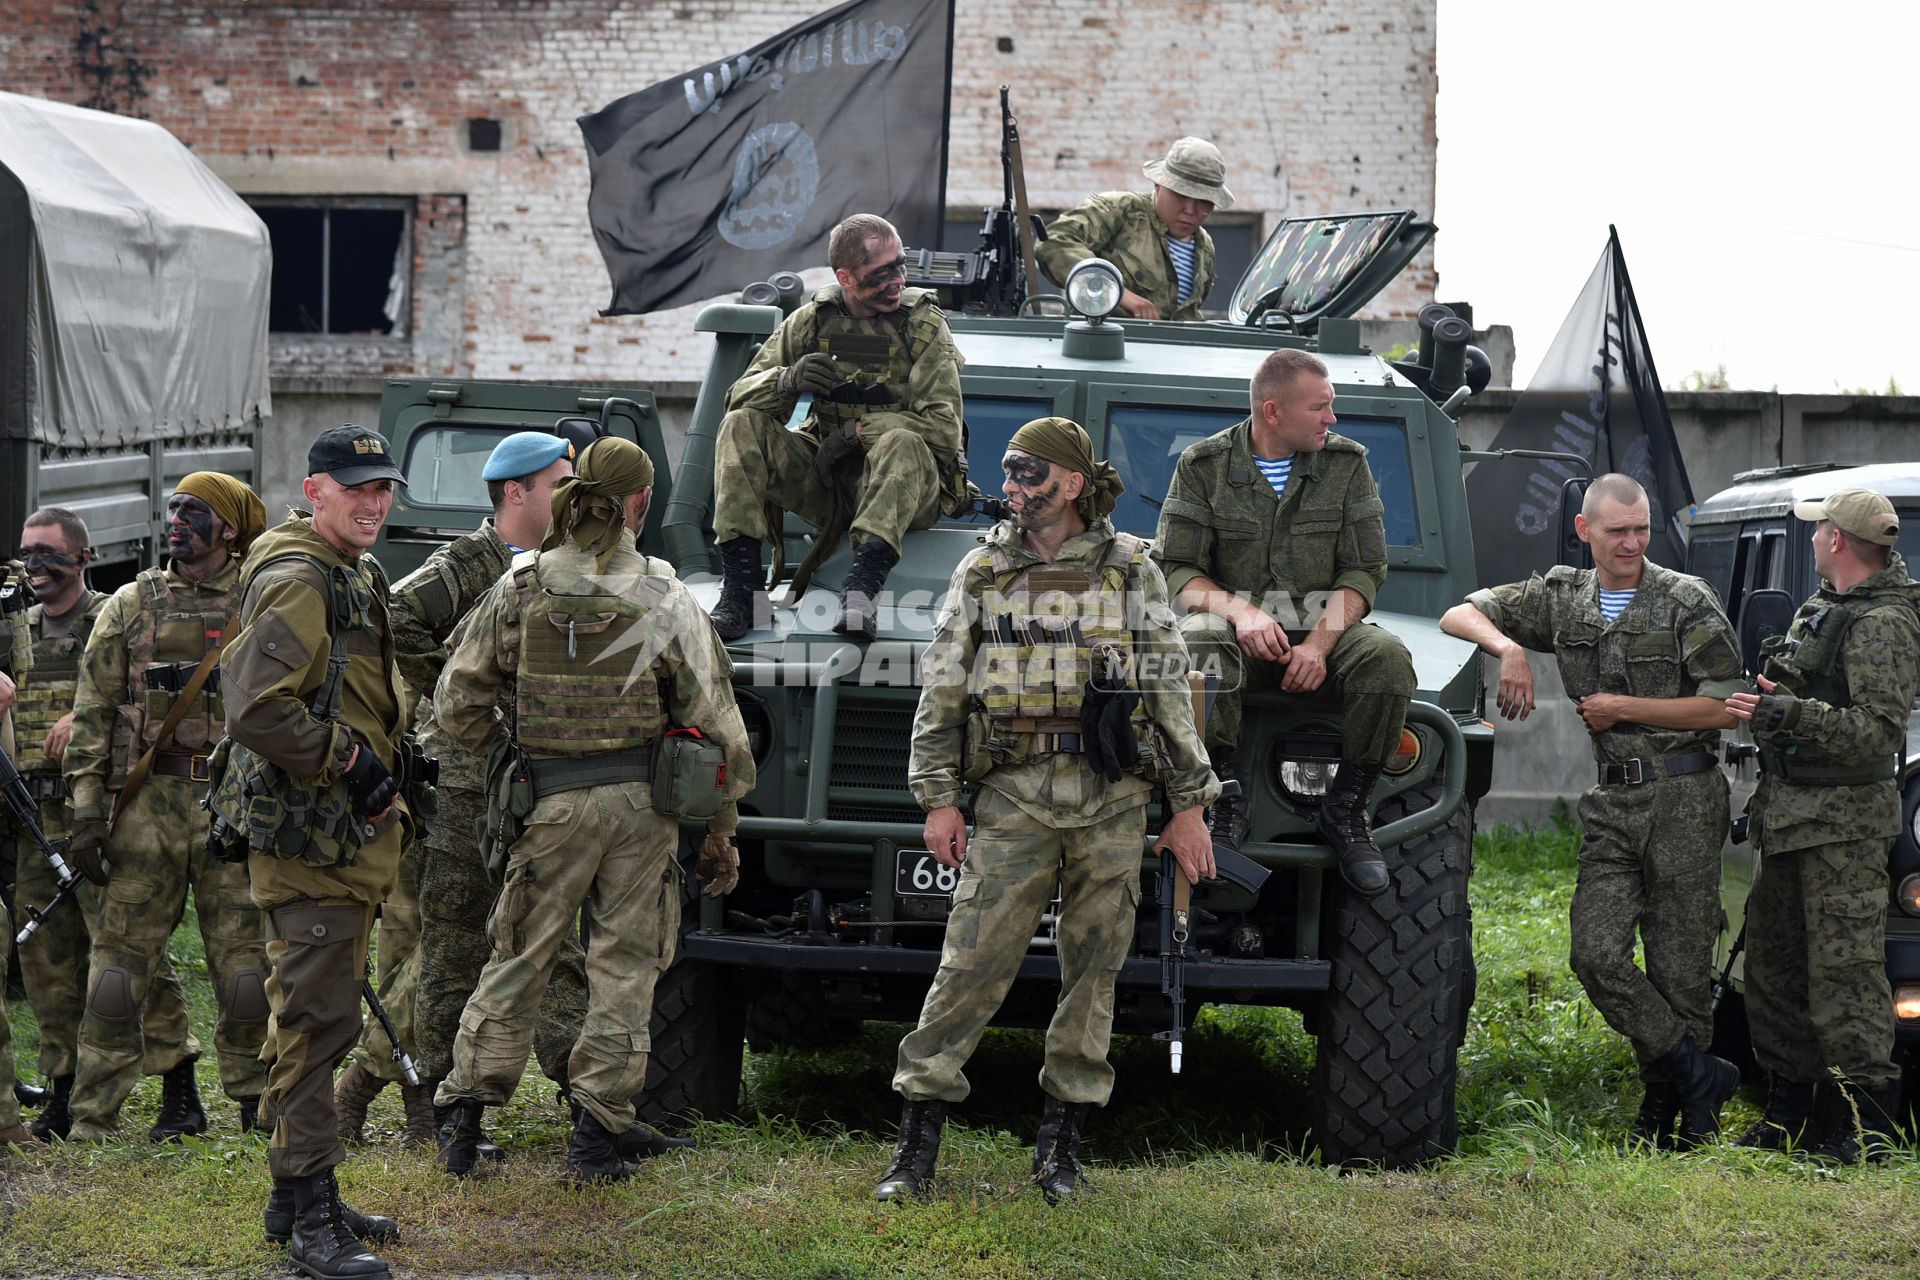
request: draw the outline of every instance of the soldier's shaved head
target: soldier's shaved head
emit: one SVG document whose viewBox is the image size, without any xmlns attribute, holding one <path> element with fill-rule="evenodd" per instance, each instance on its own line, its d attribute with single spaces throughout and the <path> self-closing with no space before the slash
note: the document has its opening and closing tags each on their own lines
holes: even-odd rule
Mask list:
<svg viewBox="0 0 1920 1280">
<path fill-rule="evenodd" d="M 1631 477 L 1621 473 L 1604 473 L 1592 481 L 1585 494 L 1580 513 L 1591 521 L 1597 517 L 1600 502 L 1608 500 L 1630 507 L 1647 500 L 1647 494 L 1643 486 Z"/>
<path fill-rule="evenodd" d="M 1260 405 L 1267 401 L 1281 399 L 1295 377 L 1303 373 L 1322 378 L 1329 377 L 1328 368 L 1323 361 L 1306 351 L 1288 348 L 1276 351 L 1266 357 L 1256 371 L 1250 383 L 1250 401 L 1257 415 Z"/>
</svg>

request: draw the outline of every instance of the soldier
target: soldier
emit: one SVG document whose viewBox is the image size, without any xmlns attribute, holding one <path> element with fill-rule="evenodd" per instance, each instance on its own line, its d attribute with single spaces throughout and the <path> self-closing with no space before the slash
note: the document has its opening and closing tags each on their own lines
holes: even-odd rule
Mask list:
<svg viewBox="0 0 1920 1280">
<path fill-rule="evenodd" d="M 1600 777 L 1578 802 L 1584 832 L 1571 914 L 1572 968 L 1605 1020 L 1633 1044 L 1646 1093 L 1628 1142 L 1686 1150 L 1717 1134 L 1719 1109 L 1739 1084 L 1736 1067 L 1703 1051 L 1712 1036 L 1711 963 L 1719 925 L 1720 850 L 1728 827 L 1728 784 L 1718 765 L 1719 730 L 1732 724 L 1721 701 L 1740 687 L 1740 662 L 1730 626 L 1708 584 L 1645 560 L 1651 512 L 1645 490 L 1629 476 L 1601 475 L 1588 489 L 1575 531 L 1592 548 L 1595 569 L 1554 568 L 1543 578 L 1477 591 L 1441 618 L 1444 631 L 1474 642 L 1502 661 L 1497 704 L 1505 719 L 1524 719 L 1535 705 L 1527 648 L 1552 653 L 1591 737 Z M 1645 949 L 1645 972 L 1634 964 L 1636 930 Z"/>
<path fill-rule="evenodd" d="M 932 291 L 904 288 L 905 258 L 899 235 L 885 219 L 860 213 L 838 224 L 830 238 L 829 257 L 838 280 L 786 319 L 730 391 L 716 446 L 714 527 L 726 578 L 711 620 L 723 640 L 737 639 L 768 615 L 761 562 L 762 542 L 780 537 L 780 523 L 767 517 L 769 507 L 792 510 L 823 531 L 793 580 L 796 599 L 818 555 L 830 554 L 850 523 L 855 559 L 842 587 L 835 631 L 866 641 L 877 634 L 877 595 L 898 558 L 904 532 L 929 527 L 944 511 L 959 512 L 969 501 L 962 433 L 958 354 Z M 798 433 L 785 429 L 796 413 L 806 418 Z"/>
<path fill-rule="evenodd" d="M 253 899 L 266 914 L 267 953 L 274 967 L 266 989 L 274 1017 L 262 1055 L 268 1070 L 266 1093 L 273 1124 L 268 1156 L 274 1184 L 264 1216 L 268 1239 L 290 1241 L 293 1264 L 316 1277 L 386 1277 L 389 1268 L 360 1241 L 386 1242 L 398 1236 L 392 1219 L 361 1215 L 341 1203 L 335 1167 L 344 1157 L 331 1088 L 333 1068 L 351 1051 L 360 1033 L 360 986 L 375 911 L 395 883 L 410 806 L 402 791 L 408 770 L 384 574 L 366 553 L 376 541 L 403 476 L 376 431 L 346 426 L 321 432 L 310 448 L 303 490 L 313 514 L 296 514 L 264 535 L 246 560 L 239 628 L 223 659 L 230 754 L 214 791 L 215 814 L 246 851 Z"/>
<path fill-rule="evenodd" d="M 199 676 L 200 664 L 218 662 L 217 651 L 236 607 L 242 559 L 265 525 L 263 503 L 245 484 L 220 473 L 196 472 L 184 477 L 166 502 L 168 567 L 147 569 L 115 593 L 101 613 L 79 664 L 71 736 L 63 765 L 73 816 L 68 858 L 89 881 L 104 888 L 89 961 L 89 992 L 78 1040 L 78 1069 L 72 1097 L 72 1137 L 100 1141 L 116 1134 L 119 1112 L 142 1072 L 145 1007 L 152 984 L 162 976 L 168 941 L 191 888 L 211 981 L 219 1004 L 215 1040 L 223 1089 L 239 1106 L 242 1131 L 254 1129 L 265 1073 L 258 1056 L 266 1028 L 264 937 L 241 869 L 215 860 L 208 850 L 209 819 L 200 804 L 209 777 L 208 758 L 222 733 L 222 696 L 217 669 Z M 165 1071 L 162 1110 L 149 1135 L 155 1142 L 206 1131 L 207 1121 L 195 1084 L 194 1053 Z"/>
<path fill-rule="evenodd" d="M 1184 137 L 1174 142 L 1163 159 L 1149 162 L 1142 169 L 1155 186 L 1151 195 L 1127 191 L 1098 194 L 1056 218 L 1035 250 L 1039 264 L 1056 283 L 1063 286 L 1073 265 L 1096 256 L 1115 264 L 1125 281 L 1120 308 L 1137 319 L 1195 321 L 1214 281 L 1214 248 L 1203 225 L 1215 209 L 1231 207 L 1233 196 L 1224 183 L 1225 163 L 1216 145 L 1198 137 Z"/>
<path fill-rule="evenodd" d="M 33 641 L 34 663 L 31 675 L 19 681 L 16 733 L 21 748 L 16 762 L 38 802 L 40 827 L 51 842 L 67 838 L 66 789 L 61 766 L 72 731 L 74 697 L 81 654 L 110 596 L 89 588 L 84 577 L 93 554 L 85 521 L 69 510 L 50 506 L 29 515 L 22 533 L 21 553 L 36 602 L 24 619 Z M 98 925 L 99 895 L 91 885 L 78 892 L 72 905 L 51 915 L 20 952 L 24 983 L 40 1029 L 38 1066 L 53 1084 L 51 1096 L 30 1129 L 42 1142 L 69 1137 L 79 1031 L 85 1007 L 92 932 Z M 161 1075 L 173 1065 L 197 1058 L 201 1047 L 192 1035 L 178 979 L 163 952 L 149 986 L 142 1018 L 145 1074 Z M 23 924 L 25 904 L 46 905 L 59 890 L 50 863 L 28 846 L 19 855 L 16 898 Z"/>
<path fill-rule="evenodd" d="M 0 748 L 12 755 L 16 747 L 11 713 L 16 697 L 15 675 L 23 675 L 32 667 L 32 644 L 25 623 L 25 611 L 31 597 L 25 581 L 25 568 L 16 562 L 0 563 Z M 30 1146 L 37 1137 L 22 1124 L 9 1020 L 4 1007 L 4 998 L 0 998 L 0 1156 L 8 1154 L 14 1146 Z M 12 947 L 0 943 L 0 997 L 4 995 L 9 976 Z"/>
<path fill-rule="evenodd" d="M 915 1030 L 901 1041 L 893 1086 L 904 1099 L 899 1144 L 875 1192 L 882 1201 L 920 1195 L 932 1177 L 948 1107 L 969 1096 L 963 1067 L 1005 995 L 1058 885 L 1061 994 L 1048 1034 L 1040 1082 L 1046 1096 L 1033 1165 L 1035 1180 L 1051 1202 L 1075 1192 L 1080 1168 L 1076 1152 L 1087 1111 L 1109 1099 L 1115 1075 L 1108 1061 L 1116 979 L 1134 933 L 1150 775 L 1165 785 L 1171 817 L 1157 847 L 1170 848 L 1190 882 L 1213 875 L 1213 857 L 1201 810 L 1219 795 L 1194 727 L 1184 659 L 1162 578 L 1140 539 L 1114 530 L 1108 516 L 1124 486 L 1110 464 L 1095 462 L 1087 432 L 1065 418 L 1030 421 L 1012 436 L 1003 464 L 1012 514 L 957 566 L 936 635 L 928 648 L 908 771 L 914 797 L 927 812 L 925 839 L 938 862 L 960 869 L 939 968 Z M 1058 631 L 1065 642 L 1038 664 L 1030 635 L 1036 626 Z M 963 780 L 978 781 L 971 843 L 959 805 Z M 1133 689 L 1118 693 L 1110 658 Z M 1105 694 L 1082 696 L 1090 680 L 1100 680 Z"/>
<path fill-rule="evenodd" d="M 1220 676 L 1220 692 L 1205 730 L 1214 771 L 1223 780 L 1240 780 L 1239 740 L 1244 690 L 1265 686 L 1337 702 L 1344 711 L 1342 760 L 1317 815 L 1317 829 L 1337 853 L 1340 876 L 1357 893 L 1372 896 L 1388 892 L 1392 880 L 1371 832 L 1370 797 L 1384 765 L 1397 750 L 1415 681 L 1409 652 L 1394 635 L 1363 620 L 1387 574 L 1384 510 L 1362 446 L 1332 432 L 1334 391 L 1325 364 L 1305 351 L 1286 349 L 1268 355 L 1251 380 L 1251 418 L 1191 446 L 1181 455 L 1163 505 L 1153 554 L 1182 610 L 1181 632 L 1199 670 Z M 1225 799 L 1212 812 L 1215 837 L 1237 851 L 1249 830 L 1245 793 Z"/>
<path fill-rule="evenodd" d="M 576 1112 L 567 1168 L 581 1181 L 620 1180 L 635 1170 L 621 1155 L 621 1135 L 635 1124 L 634 1098 L 645 1081 L 653 991 L 677 946 L 680 903 L 677 821 L 653 808 L 650 767 L 669 724 L 698 727 L 726 753 L 725 803 L 712 819 L 697 867 L 715 896 L 738 883 L 735 800 L 754 785 L 754 764 L 730 683 L 731 665 L 706 618 L 683 586 L 636 550 L 635 539 L 652 496 L 653 467 L 645 452 L 629 441 L 604 437 L 583 450 L 576 475 L 561 481 L 553 496 L 553 524 L 537 551 L 519 555 L 464 622 L 433 696 L 440 727 L 472 751 L 485 751 L 506 735 L 527 760 L 533 798 L 523 834 L 510 848 L 502 891 L 488 922 L 493 951 L 462 1016 L 450 1071 L 436 1097 L 450 1112 L 440 1162 L 458 1176 L 472 1170 L 484 1107 L 508 1101 L 524 1068 L 550 971 L 584 901 L 592 911 L 587 1012 L 566 1072 Z M 509 722 L 496 715 L 504 697 L 512 702 Z"/>
<path fill-rule="evenodd" d="M 1798 503 L 1794 514 L 1813 524 L 1812 545 L 1820 586 L 1798 611 L 1785 638 L 1768 641 L 1756 689 L 1728 697 L 1727 711 L 1750 727 L 1760 750 L 1760 782 L 1747 810 L 1761 855 L 1747 913 L 1746 1002 L 1756 1057 L 1770 1079 L 1764 1118 L 1736 1140 L 1741 1145 L 1775 1149 L 1802 1138 L 1812 1156 L 1842 1163 L 1884 1159 L 1897 1137 L 1900 1072 L 1892 1057 L 1895 1027 L 1885 956 L 1889 844 L 1901 831 L 1901 795 L 1896 766 L 1920 676 L 1920 593 L 1896 550 L 1900 523 L 1886 497 L 1866 489 L 1842 489 L 1820 502 Z"/>
</svg>

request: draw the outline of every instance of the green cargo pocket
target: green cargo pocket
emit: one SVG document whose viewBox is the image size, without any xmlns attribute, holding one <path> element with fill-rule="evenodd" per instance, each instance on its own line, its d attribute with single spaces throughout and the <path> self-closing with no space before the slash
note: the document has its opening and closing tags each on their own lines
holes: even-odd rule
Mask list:
<svg viewBox="0 0 1920 1280">
<path fill-rule="evenodd" d="M 1810 952 L 1834 966 L 1871 965 L 1877 967 L 1884 963 L 1884 936 L 1888 902 L 1885 892 L 1877 889 L 1833 890 L 1821 895 L 1821 934 L 1807 939 Z"/>
<path fill-rule="evenodd" d="M 943 964 L 956 969 L 969 970 L 977 967 L 976 957 L 979 950 L 983 920 L 987 911 L 1001 895 L 999 889 L 980 877 L 963 875 L 952 892 L 951 905 L 944 945 Z"/>
<path fill-rule="evenodd" d="M 529 867 L 522 865 L 510 866 L 499 897 L 488 919 L 487 934 L 494 957 L 519 956 L 523 943 L 522 926 L 530 908 L 532 889 L 528 876 Z"/>
</svg>

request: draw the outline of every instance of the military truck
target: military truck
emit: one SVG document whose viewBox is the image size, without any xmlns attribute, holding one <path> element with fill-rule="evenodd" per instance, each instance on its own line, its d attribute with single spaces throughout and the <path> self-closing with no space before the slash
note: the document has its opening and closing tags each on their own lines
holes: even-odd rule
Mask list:
<svg viewBox="0 0 1920 1280">
<path fill-rule="evenodd" d="M 1376 793 L 1376 832 L 1393 874 L 1393 891 L 1372 900 L 1345 891 L 1313 820 L 1341 752 L 1338 707 L 1276 693 L 1249 698 L 1241 747 L 1253 829 L 1244 851 L 1272 872 L 1257 893 L 1204 885 L 1184 961 L 1185 1023 L 1207 1002 L 1297 1007 L 1319 1042 L 1311 1095 L 1314 1138 L 1327 1163 L 1406 1166 L 1454 1147 L 1456 1061 L 1475 987 L 1468 892 L 1474 804 L 1488 789 L 1493 745 L 1474 648 L 1440 633 L 1436 618 L 1475 586 L 1459 437 L 1451 413 L 1465 397 L 1466 324 L 1434 315 L 1428 360 L 1391 364 L 1363 347 L 1353 314 L 1426 243 L 1434 228 L 1401 211 L 1289 222 L 1278 229 L 1235 294 L 1234 319 L 1221 323 L 1114 322 L 1077 299 L 1076 316 L 948 314 L 960 352 L 971 475 L 996 478 L 1010 434 L 1030 419 L 1057 413 L 1084 424 L 1127 482 L 1113 522 L 1149 538 L 1180 451 L 1248 416 L 1248 379 L 1278 346 L 1311 348 L 1331 367 L 1342 433 L 1365 444 L 1386 508 L 1391 570 L 1371 618 L 1407 643 L 1419 680 L 1405 735 Z M 760 779 L 741 807 L 742 883 L 723 900 L 690 896 L 680 959 L 660 987 L 648 1095 L 655 1120 L 687 1108 L 722 1114 L 737 1105 L 743 1035 L 755 1049 L 825 1042 L 870 1020 L 913 1021 L 937 966 L 955 873 L 932 861 L 906 778 L 916 665 L 954 568 L 991 524 L 984 514 L 908 535 L 876 643 L 861 648 L 832 633 L 835 592 L 852 559 L 844 545 L 823 560 L 806 594 L 729 648 Z M 661 473 L 644 549 L 668 558 L 707 607 L 720 591 L 710 523 L 714 445 L 727 391 L 799 296 L 791 280 L 703 310 L 695 325 L 716 340 L 678 467 Z M 601 413 L 601 393 L 418 380 L 390 383 L 381 421 L 411 477 L 459 452 L 473 472 L 499 433 L 557 414 Z M 1170 1031 L 1152 858 L 1144 850 L 1138 935 L 1118 979 L 1115 1028 L 1128 1034 Z M 1056 923 L 1050 916 L 1023 963 L 997 1023 L 1044 1027 L 1058 990 Z M 389 546 L 424 542 L 472 523 L 476 485 L 428 520 L 415 486 L 390 523 Z M 789 520 L 785 565 L 799 564 L 813 531 Z"/>
<path fill-rule="evenodd" d="M 1835 490 L 1860 486 L 1886 495 L 1902 519 L 1898 550 L 1911 568 L 1920 556 L 1920 463 L 1897 463 L 1855 466 L 1816 462 L 1738 473 L 1729 487 L 1698 504 L 1691 523 L 1687 568 L 1713 586 L 1740 636 L 1746 670 L 1758 668 L 1758 645 L 1767 635 L 1783 633 L 1795 610 L 1817 587 L 1809 525 L 1793 516 L 1795 503 L 1823 499 Z M 1920 715 L 1910 715 L 1900 764 L 1903 826 L 1889 853 L 1890 900 L 1886 905 L 1886 959 L 1896 1016 L 1896 1057 L 1903 1068 L 1907 1098 L 1913 1100 L 1920 1064 L 1920 756 Z M 1726 919 L 1716 962 L 1731 984 L 1716 1011 L 1716 1050 L 1748 1065 L 1752 1060 L 1744 1007 L 1743 924 L 1758 854 L 1737 817 L 1734 832 L 1723 850 L 1722 898 Z M 1745 727 L 1724 745 L 1725 764 L 1733 789 L 1733 812 L 1739 815 L 1757 783 L 1757 751 Z"/>
</svg>

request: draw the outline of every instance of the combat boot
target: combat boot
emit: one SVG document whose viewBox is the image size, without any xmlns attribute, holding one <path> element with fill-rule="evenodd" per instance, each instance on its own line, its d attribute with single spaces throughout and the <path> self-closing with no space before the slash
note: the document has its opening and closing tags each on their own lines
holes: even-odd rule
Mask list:
<svg viewBox="0 0 1920 1280">
<path fill-rule="evenodd" d="M 290 1241 L 296 1215 L 294 1185 L 297 1179 L 276 1177 L 263 1216 L 264 1233 L 269 1243 L 285 1245 Z M 399 1238 L 398 1226 L 393 1219 L 376 1215 L 363 1215 L 341 1201 L 340 1208 L 342 1218 L 351 1234 L 358 1240 L 380 1245 L 395 1243 Z"/>
<path fill-rule="evenodd" d="M 1884 1162 L 1897 1148 L 1901 1140 L 1895 1120 L 1900 1098 L 1899 1082 L 1869 1088 L 1851 1081 L 1831 1079 L 1821 1081 L 1816 1091 L 1806 1155 L 1814 1161 L 1847 1165 Z"/>
<path fill-rule="evenodd" d="M 1792 1081 L 1776 1073 L 1769 1073 L 1767 1102 L 1762 1117 L 1734 1140 L 1734 1146 L 1768 1150 L 1777 1150 L 1802 1146 L 1806 1127 L 1813 1110 L 1815 1087 L 1813 1083 Z"/>
<path fill-rule="evenodd" d="M 860 642 L 872 642 L 877 636 L 879 608 L 878 597 L 888 575 L 899 559 L 898 553 L 882 539 L 871 538 L 855 549 L 852 568 L 848 572 L 839 595 L 839 613 L 833 631 Z"/>
<path fill-rule="evenodd" d="M 484 1104 L 474 1099 L 459 1099 L 450 1104 L 445 1111 L 446 1124 L 439 1132 L 438 1162 L 445 1171 L 457 1177 L 469 1177 L 479 1157 L 478 1153 Z"/>
<path fill-rule="evenodd" d="M 1056 1204 L 1075 1193 L 1082 1171 L 1077 1155 L 1085 1118 L 1092 1104 L 1064 1102 L 1047 1094 L 1033 1160 L 1033 1180 L 1042 1191 L 1049 1204 Z"/>
<path fill-rule="evenodd" d="M 926 1190 L 933 1176 L 940 1147 L 942 1130 L 948 1114 L 948 1104 L 941 1100 L 905 1100 L 899 1128 L 899 1137 L 892 1160 L 876 1188 L 876 1197 L 883 1201 L 917 1197 Z"/>
<path fill-rule="evenodd" d="M 694 1139 L 664 1134 L 636 1119 L 632 1125 L 615 1135 L 615 1143 L 621 1159 L 635 1163 L 673 1150 L 691 1148 L 696 1145 Z M 566 1099 L 574 1124 L 578 1125 L 585 1109 L 568 1095 Z"/>
<path fill-rule="evenodd" d="M 256 1096 L 237 1099 L 240 1130 L 242 1134 L 257 1132 L 267 1132 L 269 1127 L 263 1125 L 260 1115 L 260 1098 Z"/>
<path fill-rule="evenodd" d="M 502 1148 L 495 1144 L 482 1129 L 474 1147 L 479 1159 L 496 1163 L 505 1161 L 506 1155 Z M 435 1125 L 437 1140 L 443 1144 L 453 1123 L 454 1113 L 452 1104 L 441 1106 L 437 1102 L 434 1106 Z M 437 1094 L 437 1084 L 429 1084 L 428 1088 L 430 1097 Z"/>
<path fill-rule="evenodd" d="M 401 1090 L 406 1122 L 402 1137 L 402 1146 L 409 1149 L 435 1148 L 438 1143 L 438 1128 L 433 1100 L 433 1086 L 427 1084 L 411 1085 L 402 1081 Z"/>
<path fill-rule="evenodd" d="M 1210 761 L 1212 770 L 1220 782 L 1236 784 L 1221 795 L 1208 810 L 1207 819 L 1214 846 L 1239 853 L 1249 833 L 1250 821 L 1248 801 L 1240 774 L 1237 748 L 1225 748 Z"/>
<path fill-rule="evenodd" d="M 40 1114 L 30 1127 L 33 1137 L 44 1143 L 67 1139 L 72 1124 L 71 1099 L 76 1075 L 68 1074 L 54 1078 L 52 1087 Z"/>
<path fill-rule="evenodd" d="M 1374 842 L 1369 811 L 1370 796 L 1383 768 L 1378 764 L 1363 764 L 1342 760 L 1333 783 L 1321 803 L 1316 824 L 1319 833 L 1336 851 L 1340 876 L 1354 892 L 1371 897 L 1387 892 L 1391 882 L 1382 854 Z"/>
<path fill-rule="evenodd" d="M 710 621 L 721 639 L 730 641 L 745 635 L 754 627 L 756 618 L 770 614 L 770 607 L 764 587 L 764 573 L 761 562 L 763 543 L 758 539 L 740 536 L 718 545 L 722 556 L 723 582 L 720 596 L 710 615 Z"/>
<path fill-rule="evenodd" d="M 621 1157 L 616 1135 L 605 1127 L 590 1111 L 583 1107 L 577 1113 L 567 1157 L 568 1173 L 576 1181 L 582 1183 L 612 1182 L 627 1179 L 637 1170 Z"/>
<path fill-rule="evenodd" d="M 163 1075 L 163 1101 L 156 1122 L 149 1131 L 149 1140 L 156 1143 L 177 1140 L 183 1136 L 204 1134 L 210 1126 L 195 1081 L 194 1061 L 190 1059 L 180 1063 Z"/>
<path fill-rule="evenodd" d="M 1719 1111 L 1739 1086 L 1739 1069 L 1731 1063 L 1702 1051 L 1689 1033 L 1652 1065 L 1672 1084 L 1679 1096 L 1681 1116 L 1674 1141 L 1674 1150 L 1686 1151 L 1712 1141 L 1720 1131 Z"/>
<path fill-rule="evenodd" d="M 337 1080 L 334 1095 L 337 1123 L 337 1136 L 344 1145 L 359 1145 L 364 1141 L 366 1120 L 370 1104 L 384 1089 L 387 1082 L 373 1074 L 358 1062 L 353 1062 Z"/>
<path fill-rule="evenodd" d="M 1643 1100 L 1626 1138 L 1621 1145 L 1622 1154 L 1628 1154 L 1641 1149 L 1673 1150 L 1675 1145 L 1675 1130 L 1681 1108 L 1680 1094 L 1672 1083 L 1663 1078 L 1645 1082 Z"/>
<path fill-rule="evenodd" d="M 52 1098 L 52 1090 L 31 1085 L 16 1078 L 13 1087 L 13 1094 L 18 1105 L 23 1108 L 36 1109 L 43 1108 Z"/>
<path fill-rule="evenodd" d="M 294 1200 L 295 1216 L 291 1232 L 289 1257 L 295 1266 L 317 1280 L 384 1280 L 391 1275 L 388 1266 L 357 1238 L 348 1226 L 333 1169 L 309 1176 L 289 1179 Z"/>
</svg>

